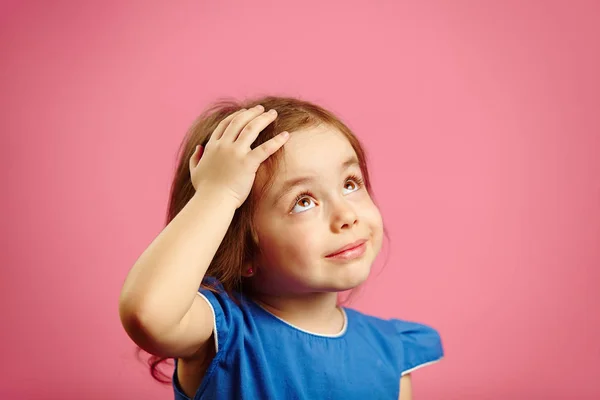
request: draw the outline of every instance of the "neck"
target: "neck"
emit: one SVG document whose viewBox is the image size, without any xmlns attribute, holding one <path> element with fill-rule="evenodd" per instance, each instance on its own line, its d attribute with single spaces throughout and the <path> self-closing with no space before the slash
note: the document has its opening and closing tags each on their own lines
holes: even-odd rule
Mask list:
<svg viewBox="0 0 600 400">
<path fill-rule="evenodd" d="M 344 317 L 337 305 L 337 293 L 333 292 L 315 293 L 311 293 L 293 296 L 274 295 L 270 294 L 254 292 L 252 295 L 252 299 L 268 311 L 287 322 L 304 330 L 320 334 L 337 334 L 342 330 L 344 322 Z"/>
</svg>

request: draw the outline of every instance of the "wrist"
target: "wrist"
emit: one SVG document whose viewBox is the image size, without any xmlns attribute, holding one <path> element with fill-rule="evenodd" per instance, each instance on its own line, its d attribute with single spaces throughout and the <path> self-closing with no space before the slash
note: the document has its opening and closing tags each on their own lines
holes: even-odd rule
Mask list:
<svg viewBox="0 0 600 400">
<path fill-rule="evenodd" d="M 239 200 L 225 189 L 206 183 L 199 184 L 193 197 L 195 199 L 201 199 L 202 202 L 208 202 L 212 205 L 222 207 L 231 208 L 234 212 L 240 205 Z"/>
</svg>

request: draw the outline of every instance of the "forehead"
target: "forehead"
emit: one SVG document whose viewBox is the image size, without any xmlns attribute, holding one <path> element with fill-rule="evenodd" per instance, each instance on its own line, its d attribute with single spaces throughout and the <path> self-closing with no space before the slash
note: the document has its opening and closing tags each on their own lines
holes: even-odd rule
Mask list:
<svg viewBox="0 0 600 400">
<path fill-rule="evenodd" d="M 326 125 L 322 125 L 312 128 L 293 132 L 288 141 L 284 146 L 284 151 L 280 166 L 275 175 L 274 183 L 277 184 L 278 181 L 305 175 L 325 175 L 331 171 L 337 172 L 341 164 L 352 157 L 356 157 L 356 154 L 347 138 L 340 132 L 336 129 Z"/>
<path fill-rule="evenodd" d="M 292 132 L 283 149 L 282 155 L 277 170 L 273 171 L 260 167 L 256 179 L 256 185 L 266 190 L 258 191 L 267 198 L 273 198 L 278 191 L 284 187 L 286 181 L 304 177 L 320 177 L 327 178 L 328 175 L 337 174 L 342 164 L 352 158 L 357 159 L 356 153 L 347 138 L 338 130 L 326 125 L 320 125 L 315 127 Z M 272 184 L 264 186 L 267 180 Z"/>
</svg>

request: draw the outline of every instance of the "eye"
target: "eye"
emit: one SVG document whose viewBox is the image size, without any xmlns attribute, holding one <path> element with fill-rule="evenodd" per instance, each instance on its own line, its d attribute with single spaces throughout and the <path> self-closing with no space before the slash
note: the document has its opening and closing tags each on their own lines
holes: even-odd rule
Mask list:
<svg viewBox="0 0 600 400">
<path fill-rule="evenodd" d="M 364 184 L 364 183 L 363 179 L 355 175 L 351 175 L 347 177 L 345 185 L 344 184 L 344 189 L 350 191 L 350 193 L 356 191 L 361 188 Z"/>
<path fill-rule="evenodd" d="M 314 199 L 314 195 L 309 191 L 305 191 L 297 195 L 292 206 L 290 213 L 300 213 L 308 210 L 316 206 Z M 348 191 L 346 194 L 354 192 L 358 190 L 364 186 L 364 182 L 362 178 L 354 174 L 347 177 L 345 182 L 344 189 Z"/>
<path fill-rule="evenodd" d="M 293 207 L 290 212 L 293 213 L 303 212 L 309 209 L 314 207 L 314 201 L 312 197 L 315 197 L 309 192 L 302 192 L 295 198 Z M 313 207 L 309 207 L 312 203 Z"/>
</svg>

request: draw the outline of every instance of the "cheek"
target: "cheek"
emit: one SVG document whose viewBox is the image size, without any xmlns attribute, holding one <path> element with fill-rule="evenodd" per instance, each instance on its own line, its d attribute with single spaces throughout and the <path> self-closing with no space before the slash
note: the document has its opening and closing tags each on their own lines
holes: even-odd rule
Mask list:
<svg viewBox="0 0 600 400">
<path fill-rule="evenodd" d="M 317 233 L 314 229 L 307 229 L 300 226 L 295 227 L 290 227 L 280 234 L 280 247 L 284 250 L 285 254 L 291 255 L 296 259 L 302 259 L 308 256 L 313 256 L 316 251 L 319 252 L 320 239 Z"/>
<path fill-rule="evenodd" d="M 367 223 L 373 227 L 382 225 L 382 217 L 380 211 L 371 198 L 367 193 L 360 200 L 358 205 L 358 209 L 362 210 L 362 217 Z"/>
<path fill-rule="evenodd" d="M 260 238 L 263 256 L 272 263 L 280 264 L 281 262 L 290 263 L 302 263 L 309 258 L 314 259 L 315 255 L 319 255 L 322 252 L 321 247 L 322 242 L 316 233 L 300 226 L 292 227 L 288 226 L 286 229 L 282 229 Z"/>
<path fill-rule="evenodd" d="M 371 202 L 371 207 L 367 208 L 369 210 L 365 214 L 365 219 L 371 231 L 377 247 L 381 246 L 383 235 L 383 222 L 381 214 L 378 208 Z"/>
</svg>

